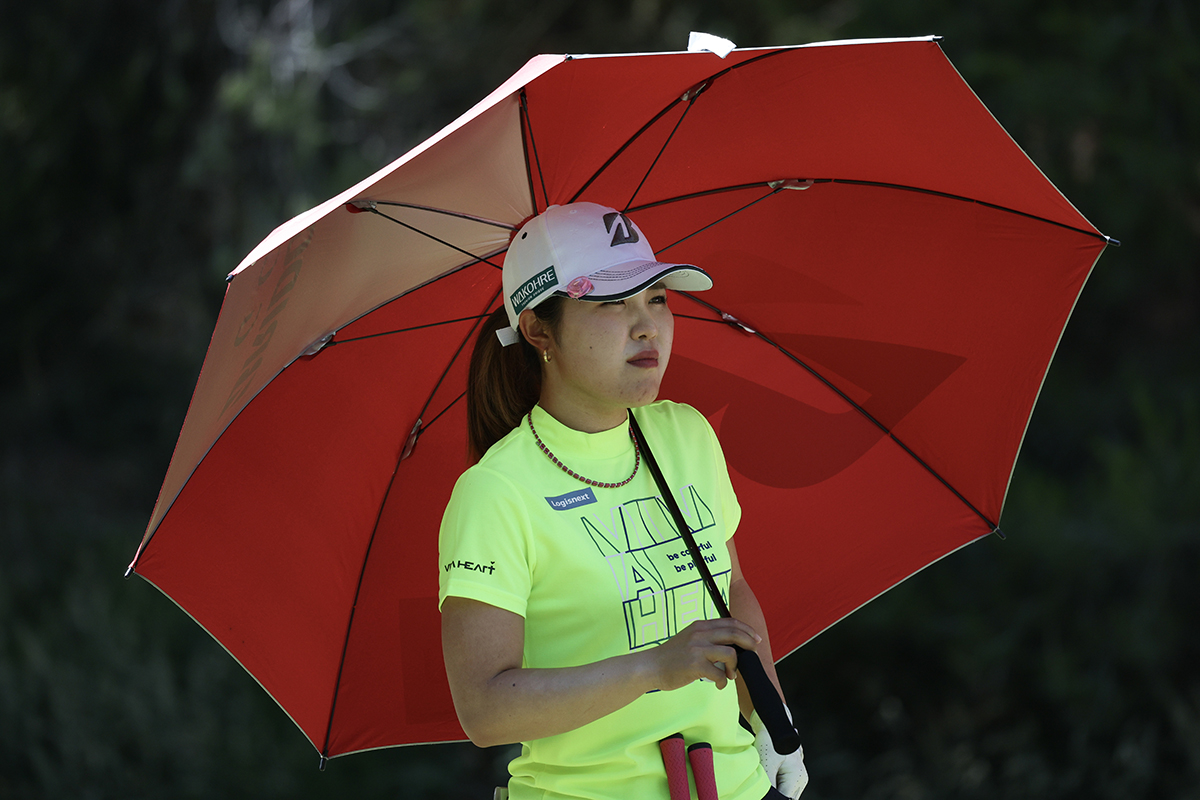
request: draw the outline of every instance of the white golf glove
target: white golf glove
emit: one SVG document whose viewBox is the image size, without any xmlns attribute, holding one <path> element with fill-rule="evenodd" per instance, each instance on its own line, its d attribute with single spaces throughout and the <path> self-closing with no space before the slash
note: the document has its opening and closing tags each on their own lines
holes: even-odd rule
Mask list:
<svg viewBox="0 0 1200 800">
<path fill-rule="evenodd" d="M 789 755 L 780 755 L 775 749 L 769 733 L 756 712 L 751 715 L 750 721 L 755 737 L 755 744 L 763 767 L 771 783 L 779 792 L 793 800 L 797 800 L 808 783 L 808 774 L 804 763 L 802 746 Z M 789 721 L 792 719 L 790 712 L 785 706 Z"/>
</svg>

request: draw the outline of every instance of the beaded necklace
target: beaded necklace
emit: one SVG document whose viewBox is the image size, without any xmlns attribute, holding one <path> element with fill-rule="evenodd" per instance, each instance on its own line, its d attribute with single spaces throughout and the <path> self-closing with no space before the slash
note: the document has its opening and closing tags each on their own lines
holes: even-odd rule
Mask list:
<svg viewBox="0 0 1200 800">
<path fill-rule="evenodd" d="M 583 476 L 571 470 L 558 459 L 541 440 L 533 424 L 531 410 L 527 416 L 527 422 L 539 448 L 551 461 L 569 475 L 587 484 L 601 488 L 618 488 L 627 485 L 636 475 L 640 466 L 640 450 L 633 435 L 632 427 L 628 428 L 630 437 L 634 442 L 635 454 L 635 465 L 630 476 L 622 481 L 616 483 L 596 481 Z"/>
</svg>

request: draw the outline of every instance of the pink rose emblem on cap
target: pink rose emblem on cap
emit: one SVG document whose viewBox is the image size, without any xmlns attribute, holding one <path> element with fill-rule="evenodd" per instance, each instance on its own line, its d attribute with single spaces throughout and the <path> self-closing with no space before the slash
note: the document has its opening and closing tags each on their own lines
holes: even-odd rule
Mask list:
<svg viewBox="0 0 1200 800">
<path fill-rule="evenodd" d="M 590 280 L 586 277 L 580 276 L 571 281 L 566 288 L 567 296 L 573 299 L 577 299 L 586 295 L 592 292 L 594 287 Z"/>
</svg>

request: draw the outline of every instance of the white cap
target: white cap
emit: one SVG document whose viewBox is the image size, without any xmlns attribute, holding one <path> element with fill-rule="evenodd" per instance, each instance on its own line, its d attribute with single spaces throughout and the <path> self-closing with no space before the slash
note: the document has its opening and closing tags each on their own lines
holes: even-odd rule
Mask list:
<svg viewBox="0 0 1200 800">
<path fill-rule="evenodd" d="M 659 262 L 639 228 L 625 215 L 609 207 L 587 202 L 553 206 L 529 221 L 516 234 L 506 254 L 503 269 L 503 294 L 510 327 L 496 332 L 504 345 L 516 343 L 519 316 L 523 310 L 534 307 L 555 293 L 582 300 L 604 302 L 630 297 L 661 281 L 667 288 L 688 291 L 702 291 L 712 287 L 712 280 L 704 271 L 692 265 Z"/>
</svg>

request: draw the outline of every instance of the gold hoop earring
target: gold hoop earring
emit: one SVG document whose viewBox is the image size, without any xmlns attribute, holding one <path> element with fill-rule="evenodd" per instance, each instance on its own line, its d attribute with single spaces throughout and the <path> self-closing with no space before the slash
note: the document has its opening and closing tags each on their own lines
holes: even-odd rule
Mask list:
<svg viewBox="0 0 1200 800">
<path fill-rule="evenodd" d="M 548 349 L 543 351 L 542 356 L 544 363 L 550 363 L 552 359 L 550 353 Z"/>
</svg>

